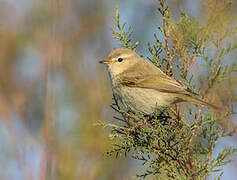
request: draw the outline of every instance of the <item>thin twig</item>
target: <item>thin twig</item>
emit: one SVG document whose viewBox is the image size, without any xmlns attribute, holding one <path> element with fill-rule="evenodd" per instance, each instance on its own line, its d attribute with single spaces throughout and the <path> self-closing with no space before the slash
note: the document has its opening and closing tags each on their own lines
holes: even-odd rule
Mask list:
<svg viewBox="0 0 237 180">
<path fill-rule="evenodd" d="M 181 119 L 179 109 L 177 104 L 175 104 L 176 108 L 174 111 L 174 109 L 170 107 L 169 110 L 174 114 L 176 118 L 172 118 L 171 116 L 171 118 L 176 121 L 176 123 L 180 125 L 180 129 L 182 129 L 183 125 L 183 122 L 182 124 Z"/>
<path fill-rule="evenodd" d="M 173 74 L 172 70 L 173 71 L 172 61 L 174 56 L 171 55 L 169 45 L 168 39 L 169 41 L 169 36 L 167 30 L 168 26 L 166 21 L 166 17 L 163 17 L 163 28 L 164 36 L 166 51 L 167 57 L 168 59 L 169 71 L 168 73 L 171 77 Z"/>
<path fill-rule="evenodd" d="M 198 115 L 194 123 L 193 129 L 192 129 L 190 138 L 188 144 L 191 145 L 193 138 L 195 134 L 196 130 L 198 127 L 198 125 L 197 125 L 200 120 L 201 116 L 201 113 L 203 106 L 199 108 L 198 111 Z M 189 163 L 190 168 L 193 169 L 194 165 L 191 155 L 191 150 L 192 149 L 188 148 L 187 151 Z"/>
<path fill-rule="evenodd" d="M 163 154 L 169 157 L 173 160 L 177 162 L 187 177 L 188 177 L 188 172 L 186 171 L 190 169 L 190 168 L 182 163 L 179 159 L 175 157 L 168 153 L 164 152 L 162 152 Z M 159 154 L 159 149 L 155 144 L 154 149 L 156 149 L 158 152 Z"/>
<path fill-rule="evenodd" d="M 191 65 L 192 65 L 196 58 L 200 50 L 203 40 L 203 39 L 202 37 L 198 44 L 196 48 L 195 49 L 195 50 L 188 63 L 187 64 L 187 72 L 189 72 L 189 69 Z"/>
<path fill-rule="evenodd" d="M 215 147 L 218 139 L 220 136 L 220 130 L 219 130 L 214 142 L 211 147 L 211 149 L 208 155 L 208 157 L 205 163 L 206 164 L 207 162 L 207 167 L 210 163 L 210 160 L 213 153 Z M 206 169 L 206 173 L 204 175 L 204 180 L 207 176 L 207 173 L 208 169 Z"/>
</svg>

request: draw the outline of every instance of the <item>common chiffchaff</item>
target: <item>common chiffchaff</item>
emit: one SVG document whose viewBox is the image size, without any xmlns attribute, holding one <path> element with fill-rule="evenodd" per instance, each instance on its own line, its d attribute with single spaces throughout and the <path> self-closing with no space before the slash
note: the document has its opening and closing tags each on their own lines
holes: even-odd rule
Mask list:
<svg viewBox="0 0 237 180">
<path fill-rule="evenodd" d="M 193 96 L 196 95 L 181 83 L 170 77 L 160 70 L 160 69 L 150 62 L 142 58 L 132 50 L 122 48 L 113 50 L 108 56 L 107 60 L 100 61 L 100 63 L 106 64 L 108 69 L 112 84 L 113 93 L 120 98 L 123 104 L 124 104 L 129 108 L 134 111 L 138 111 L 142 112 L 146 114 L 152 114 L 156 108 L 161 109 L 166 107 L 174 103 L 185 101 L 191 102 L 204 105 L 215 109 L 216 107 L 199 99 Z"/>
</svg>

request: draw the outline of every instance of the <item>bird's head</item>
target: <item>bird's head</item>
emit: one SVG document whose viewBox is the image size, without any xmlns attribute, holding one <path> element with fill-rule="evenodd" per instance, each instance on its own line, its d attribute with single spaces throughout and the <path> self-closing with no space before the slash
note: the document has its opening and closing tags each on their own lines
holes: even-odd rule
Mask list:
<svg viewBox="0 0 237 180">
<path fill-rule="evenodd" d="M 108 56 L 106 60 L 100 61 L 100 63 L 105 64 L 107 65 L 109 70 L 112 75 L 116 76 L 116 75 L 121 73 L 127 70 L 131 67 L 133 66 L 140 61 L 141 58 L 140 57 L 136 52 L 129 49 L 121 48 L 117 49 L 114 49 Z"/>
</svg>

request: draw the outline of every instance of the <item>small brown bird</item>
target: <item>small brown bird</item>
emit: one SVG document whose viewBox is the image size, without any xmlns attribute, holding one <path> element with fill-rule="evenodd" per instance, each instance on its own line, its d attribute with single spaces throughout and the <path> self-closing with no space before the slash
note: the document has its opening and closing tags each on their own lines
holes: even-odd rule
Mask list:
<svg viewBox="0 0 237 180">
<path fill-rule="evenodd" d="M 216 107 L 193 96 L 197 96 L 186 87 L 181 83 L 170 77 L 164 73 L 152 63 L 142 58 L 135 52 L 131 50 L 122 48 L 113 50 L 108 56 L 107 60 L 100 61 L 100 63 L 106 64 L 108 69 L 110 78 L 112 83 L 112 87 L 114 94 L 120 98 L 123 104 L 129 108 L 134 111 L 138 111 L 142 112 L 146 114 L 152 114 L 156 108 L 161 109 L 169 106 L 174 103 L 185 101 L 194 102 L 192 103 L 200 104 L 216 109 Z"/>
</svg>

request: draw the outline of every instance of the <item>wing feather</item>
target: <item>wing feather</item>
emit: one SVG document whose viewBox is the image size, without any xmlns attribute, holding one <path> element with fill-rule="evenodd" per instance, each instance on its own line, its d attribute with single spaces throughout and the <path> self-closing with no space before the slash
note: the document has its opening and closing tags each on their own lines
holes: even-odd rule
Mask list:
<svg viewBox="0 0 237 180">
<path fill-rule="evenodd" d="M 136 65 L 132 67 L 133 69 L 132 71 L 128 69 L 128 70 L 121 73 L 116 77 L 117 81 L 119 84 L 130 87 L 144 88 L 149 89 L 153 89 L 161 92 L 172 93 L 176 93 L 190 95 L 195 95 L 195 93 L 191 92 L 188 88 L 181 83 L 170 77 L 164 73 L 159 69 L 153 65 L 150 68 L 152 67 L 152 70 L 148 71 L 144 71 L 144 67 L 145 69 L 149 68 L 150 64 L 144 64 L 144 66 Z"/>
</svg>

